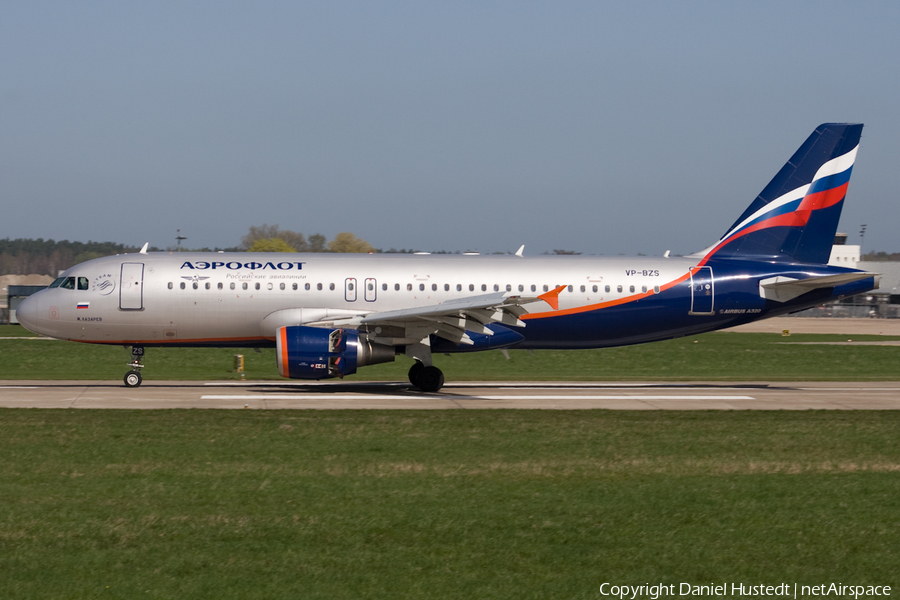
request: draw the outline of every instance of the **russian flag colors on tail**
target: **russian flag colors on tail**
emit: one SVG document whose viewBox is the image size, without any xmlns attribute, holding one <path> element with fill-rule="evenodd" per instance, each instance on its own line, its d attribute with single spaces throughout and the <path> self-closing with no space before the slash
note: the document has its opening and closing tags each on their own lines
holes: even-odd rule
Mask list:
<svg viewBox="0 0 900 600">
<path fill-rule="evenodd" d="M 816 129 L 754 201 L 716 244 L 703 253 L 706 258 L 770 258 L 775 260 L 817 264 L 824 264 L 828 261 L 862 132 L 863 124 L 823 124 Z"/>
</svg>

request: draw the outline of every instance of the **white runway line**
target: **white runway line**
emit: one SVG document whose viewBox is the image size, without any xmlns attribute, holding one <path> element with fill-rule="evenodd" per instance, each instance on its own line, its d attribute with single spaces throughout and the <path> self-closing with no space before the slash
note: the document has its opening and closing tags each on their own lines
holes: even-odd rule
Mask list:
<svg viewBox="0 0 900 600">
<path fill-rule="evenodd" d="M 449 396 L 426 396 L 422 395 L 412 396 L 384 395 L 350 394 L 287 394 L 227 395 L 202 395 L 200 400 L 344 400 L 454 400 L 458 401 L 471 400 L 624 400 L 756 400 L 751 396 L 729 395 L 725 396 L 689 395 L 576 395 L 504 396 L 473 396 L 469 397 Z"/>
</svg>

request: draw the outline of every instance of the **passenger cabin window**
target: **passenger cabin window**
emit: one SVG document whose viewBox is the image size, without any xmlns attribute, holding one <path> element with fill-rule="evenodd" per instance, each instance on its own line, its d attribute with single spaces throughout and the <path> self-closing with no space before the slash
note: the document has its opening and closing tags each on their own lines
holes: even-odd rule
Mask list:
<svg viewBox="0 0 900 600">
<path fill-rule="evenodd" d="M 168 285 L 168 289 L 170 289 L 170 290 L 174 288 L 173 282 L 169 282 Z"/>
<path fill-rule="evenodd" d="M 182 281 L 180 284 L 180 289 L 184 290 L 186 286 L 185 282 Z"/>
<path fill-rule="evenodd" d="M 606 293 L 609 293 L 611 290 L 610 286 L 608 285 L 606 285 L 604 289 Z"/>
<path fill-rule="evenodd" d="M 222 282 L 220 282 L 217 284 L 217 288 L 218 290 L 222 290 L 224 286 Z"/>
<path fill-rule="evenodd" d="M 620 293 L 624 290 L 623 289 L 622 285 L 618 285 L 617 288 L 617 292 Z"/>
<path fill-rule="evenodd" d="M 482 284 L 481 289 L 482 291 L 486 291 L 487 290 L 487 286 L 486 284 Z"/>
<path fill-rule="evenodd" d="M 232 282 L 230 284 L 230 289 L 233 290 L 235 289 L 235 284 L 236 283 Z"/>
</svg>

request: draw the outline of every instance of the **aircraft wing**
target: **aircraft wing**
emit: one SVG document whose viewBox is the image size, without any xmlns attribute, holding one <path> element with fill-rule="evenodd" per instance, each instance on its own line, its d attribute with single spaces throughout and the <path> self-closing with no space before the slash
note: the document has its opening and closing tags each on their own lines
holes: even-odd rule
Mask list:
<svg viewBox="0 0 900 600">
<path fill-rule="evenodd" d="M 761 297 L 779 302 L 786 302 L 801 295 L 816 289 L 833 287 L 858 281 L 872 277 L 879 277 L 877 273 L 863 272 L 853 272 L 834 275 L 812 277 L 804 279 L 799 279 L 783 276 L 778 276 L 759 281 L 759 292 Z"/>
<path fill-rule="evenodd" d="M 501 292 L 455 299 L 433 305 L 373 313 L 352 318 L 305 323 L 310 326 L 339 326 L 352 327 L 369 332 L 371 340 L 382 344 L 398 345 L 419 343 L 430 335 L 436 335 L 456 344 L 473 344 L 466 331 L 487 335 L 495 334 L 487 325 L 498 324 L 522 328 L 526 325 L 518 318 L 527 312 L 522 305 L 545 300 L 556 309 L 558 293 L 566 286 L 561 287 L 536 297 L 516 296 Z"/>
</svg>

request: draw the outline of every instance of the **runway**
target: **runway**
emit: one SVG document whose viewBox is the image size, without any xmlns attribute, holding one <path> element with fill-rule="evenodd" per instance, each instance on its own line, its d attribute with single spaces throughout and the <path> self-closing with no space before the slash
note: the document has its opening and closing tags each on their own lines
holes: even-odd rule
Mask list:
<svg viewBox="0 0 900 600">
<path fill-rule="evenodd" d="M 408 383 L 392 382 L 315 383 L 303 382 L 146 382 L 139 388 L 126 388 L 120 382 L 50 381 L 0 381 L 0 407 L 19 408 L 152 409 L 245 409 L 250 410 L 305 409 L 537 409 L 564 410 L 601 409 L 628 410 L 900 410 L 900 382 L 659 382 L 537 383 L 505 382 L 448 384 L 439 393 L 425 394 L 412 389 Z"/>
</svg>

